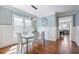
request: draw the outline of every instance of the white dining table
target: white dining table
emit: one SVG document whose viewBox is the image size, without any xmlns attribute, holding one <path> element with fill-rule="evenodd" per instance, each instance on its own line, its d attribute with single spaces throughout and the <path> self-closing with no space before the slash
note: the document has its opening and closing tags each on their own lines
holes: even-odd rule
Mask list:
<svg viewBox="0 0 79 59">
<path fill-rule="evenodd" d="M 28 43 L 30 39 L 34 38 L 34 35 L 23 35 L 22 38 L 25 39 L 26 39 L 27 46 L 26 50 L 27 48 L 27 55 L 28 53 Z"/>
</svg>

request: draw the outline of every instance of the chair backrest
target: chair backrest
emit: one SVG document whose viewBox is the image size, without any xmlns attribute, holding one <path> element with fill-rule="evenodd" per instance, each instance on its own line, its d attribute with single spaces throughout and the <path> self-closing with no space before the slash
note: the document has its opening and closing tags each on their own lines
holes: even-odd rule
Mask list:
<svg viewBox="0 0 79 59">
<path fill-rule="evenodd" d="M 18 40 L 17 40 L 20 45 L 22 42 L 22 34 L 21 33 L 17 33 L 17 36 Z"/>
<path fill-rule="evenodd" d="M 28 32 L 26 31 L 21 34 L 25 35 L 28 35 Z"/>
<path fill-rule="evenodd" d="M 38 40 L 39 34 L 39 32 L 35 32 L 34 35 L 34 40 Z"/>
<path fill-rule="evenodd" d="M 41 43 L 44 44 L 45 44 L 45 32 L 42 32 L 41 35 Z"/>
<path fill-rule="evenodd" d="M 44 39 L 45 41 L 45 32 L 42 32 L 41 35 L 41 39 Z"/>
</svg>

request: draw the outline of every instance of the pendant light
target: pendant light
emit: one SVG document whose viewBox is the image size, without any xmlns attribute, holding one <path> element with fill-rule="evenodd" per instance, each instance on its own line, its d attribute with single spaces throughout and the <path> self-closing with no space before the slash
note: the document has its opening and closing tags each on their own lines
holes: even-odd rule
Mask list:
<svg viewBox="0 0 79 59">
<path fill-rule="evenodd" d="M 38 20 L 37 15 L 37 7 L 36 7 L 33 5 L 30 6 L 34 9 L 35 9 L 35 17 L 32 18 L 32 19 L 33 31 L 36 32 L 37 32 L 37 18 Z"/>
</svg>

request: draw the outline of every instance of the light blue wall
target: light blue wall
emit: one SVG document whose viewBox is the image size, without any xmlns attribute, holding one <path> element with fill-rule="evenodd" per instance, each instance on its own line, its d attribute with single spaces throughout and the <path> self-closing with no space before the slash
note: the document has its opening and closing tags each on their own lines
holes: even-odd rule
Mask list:
<svg viewBox="0 0 79 59">
<path fill-rule="evenodd" d="M 44 17 L 47 18 L 47 24 L 45 25 L 42 24 L 42 20 L 44 20 L 42 18 L 38 18 L 38 25 L 37 23 L 38 27 L 50 27 L 55 26 L 55 16 L 51 15 L 52 16 L 48 16 Z"/>
<path fill-rule="evenodd" d="M 19 16 L 28 17 L 23 14 L 21 14 L 22 12 L 18 10 L 14 11 L 16 10 L 13 11 L 9 9 L 1 7 L 0 8 L 0 25 L 12 25 L 12 15 L 14 14 Z M 20 14 L 20 12 L 21 12 L 21 13 Z"/>
<path fill-rule="evenodd" d="M 38 28 L 38 32 L 41 33 L 44 31 L 45 33 L 45 39 L 48 40 L 55 41 L 56 39 L 56 28 L 55 15 L 52 15 L 44 17 L 47 18 L 47 24 L 45 25 L 42 24 L 42 20 L 45 20 L 41 18 L 38 19 L 38 24 L 37 22 Z"/>
<path fill-rule="evenodd" d="M 11 12 L 8 10 L 4 8 L 1 8 L 0 6 L 0 25 L 11 25 L 12 21 L 11 23 Z"/>
<path fill-rule="evenodd" d="M 12 15 L 14 14 L 25 17 L 28 17 L 26 16 L 24 14 L 18 13 L 22 11 L 16 10 L 18 11 L 12 11 L 6 8 L 0 7 L 0 25 L 11 25 L 12 23 Z M 43 25 L 42 22 L 43 19 L 42 18 L 38 18 L 38 25 L 37 23 L 38 27 L 50 27 L 55 26 L 55 19 L 54 21 L 55 17 L 54 15 L 49 15 L 51 16 L 46 16 L 46 17 L 48 20 L 46 25 Z"/>
</svg>

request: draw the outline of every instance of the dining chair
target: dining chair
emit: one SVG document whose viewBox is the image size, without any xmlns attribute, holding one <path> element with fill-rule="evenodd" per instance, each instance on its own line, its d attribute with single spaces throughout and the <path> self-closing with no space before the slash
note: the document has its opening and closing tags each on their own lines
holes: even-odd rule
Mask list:
<svg viewBox="0 0 79 59">
<path fill-rule="evenodd" d="M 23 35 L 28 35 L 28 32 L 27 31 L 23 31 L 22 34 Z"/>
<path fill-rule="evenodd" d="M 28 37 L 26 36 L 30 36 L 26 33 L 28 32 L 24 32 L 23 31 L 22 36 L 25 36 L 27 38 L 23 38 L 23 43 L 26 44 L 26 49 L 28 54 L 28 50 L 32 51 L 30 50 L 32 50 L 32 45 L 31 44 L 33 43 L 33 39 L 32 41 L 33 37 Z M 28 49 L 28 48 L 29 48 L 29 49 Z"/>
<path fill-rule="evenodd" d="M 22 34 L 21 33 L 17 33 L 17 51 L 18 49 L 17 53 L 21 53 L 22 55 L 22 44 L 23 46 L 22 41 Z"/>
<path fill-rule="evenodd" d="M 17 53 L 22 53 L 20 54 L 25 53 L 27 52 L 28 54 L 28 46 L 29 48 L 28 44 L 29 45 L 31 41 L 26 41 L 29 39 L 23 38 L 23 35 L 26 35 L 22 33 L 17 33 L 17 39 L 18 37 L 17 46 L 17 51 L 18 49 Z"/>
<path fill-rule="evenodd" d="M 45 44 L 45 34 L 44 30 L 41 34 L 41 41 L 44 46 Z"/>
</svg>

